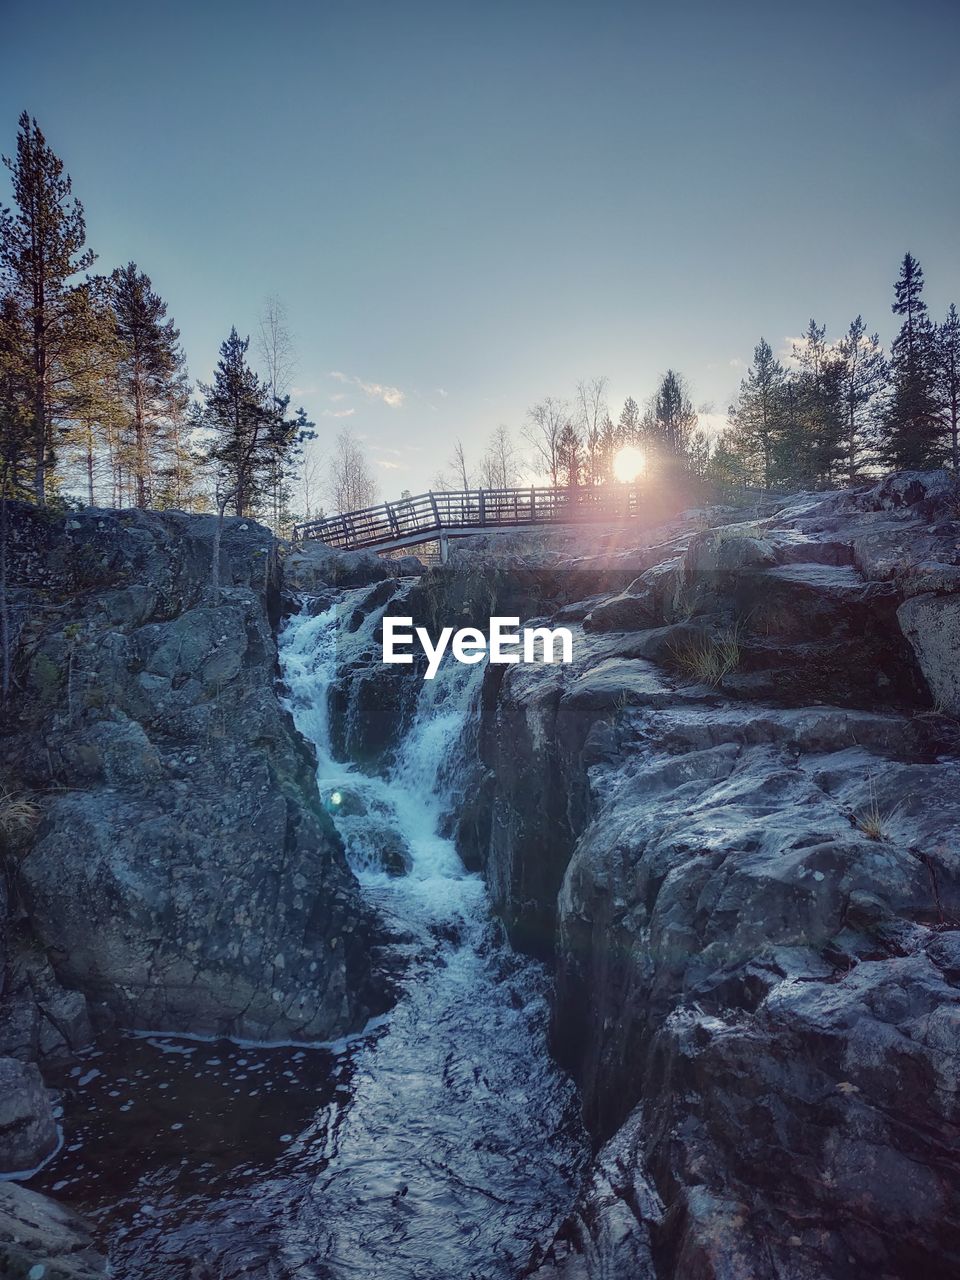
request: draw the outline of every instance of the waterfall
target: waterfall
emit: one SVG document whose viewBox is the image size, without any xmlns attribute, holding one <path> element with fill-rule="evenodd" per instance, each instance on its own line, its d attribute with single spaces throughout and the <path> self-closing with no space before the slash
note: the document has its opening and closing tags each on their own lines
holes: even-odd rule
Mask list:
<svg viewBox="0 0 960 1280">
<path fill-rule="evenodd" d="M 356 633 L 342 625 L 352 612 L 352 594 L 317 618 L 303 614 L 289 621 L 281 638 L 281 661 L 295 723 L 317 748 L 317 781 L 365 893 L 401 937 L 405 960 L 399 998 L 381 1030 L 357 1051 L 352 1102 L 324 1120 L 332 1155 L 284 1235 L 284 1259 L 299 1274 L 419 1280 L 463 1275 L 507 1279 L 528 1262 L 535 1244 L 548 1237 L 572 1199 L 585 1151 L 573 1087 L 548 1059 L 546 979 L 539 967 L 511 953 L 492 919 L 483 881 L 463 867 L 452 842 L 438 831 L 456 769 L 455 751 L 482 679 L 482 668 L 446 660 L 436 679 L 421 686 L 416 713 L 386 776 L 371 776 L 332 755 L 328 700 L 332 682 L 347 677 L 350 658 L 369 642 L 378 618 L 367 618 Z M 405 875 L 386 870 L 378 853 L 385 833 L 406 852 Z"/>
</svg>

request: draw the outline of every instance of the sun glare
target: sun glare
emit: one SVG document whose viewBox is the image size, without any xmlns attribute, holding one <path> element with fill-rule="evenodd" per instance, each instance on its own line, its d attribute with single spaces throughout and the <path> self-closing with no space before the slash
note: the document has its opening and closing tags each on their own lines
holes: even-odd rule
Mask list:
<svg viewBox="0 0 960 1280">
<path fill-rule="evenodd" d="M 635 480 L 645 471 L 645 459 L 643 451 L 638 447 L 631 445 L 626 445 L 617 452 L 613 460 L 613 468 L 615 479 L 620 482 L 629 483 Z"/>
</svg>

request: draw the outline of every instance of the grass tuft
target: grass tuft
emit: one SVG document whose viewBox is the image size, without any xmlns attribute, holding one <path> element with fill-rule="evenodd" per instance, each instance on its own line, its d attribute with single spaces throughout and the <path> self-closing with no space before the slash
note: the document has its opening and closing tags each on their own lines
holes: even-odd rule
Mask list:
<svg viewBox="0 0 960 1280">
<path fill-rule="evenodd" d="M 898 805 L 885 814 L 880 808 L 873 779 L 869 783 L 869 793 L 867 805 L 855 815 L 857 828 L 870 839 L 877 841 L 883 841 L 889 839 L 889 827 L 902 805 Z"/>
<path fill-rule="evenodd" d="M 0 786 L 0 835 L 8 840 L 25 834 L 39 821 L 40 811 L 38 806 L 24 796 L 13 793 L 4 786 Z"/>
<path fill-rule="evenodd" d="M 698 682 L 718 687 L 727 675 L 738 668 L 741 658 L 738 626 L 713 638 L 705 637 L 678 645 L 671 652 L 672 661 L 680 673 Z"/>
</svg>

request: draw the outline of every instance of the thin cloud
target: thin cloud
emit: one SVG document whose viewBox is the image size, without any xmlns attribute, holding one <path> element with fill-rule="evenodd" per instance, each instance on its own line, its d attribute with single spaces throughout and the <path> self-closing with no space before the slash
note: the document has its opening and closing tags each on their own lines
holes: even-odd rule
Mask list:
<svg viewBox="0 0 960 1280">
<path fill-rule="evenodd" d="M 402 406 L 406 397 L 405 392 L 396 387 L 374 382 L 366 382 L 358 377 L 345 374 L 339 371 L 331 371 L 329 376 L 341 383 L 358 387 L 364 394 L 373 399 L 378 399 L 391 408 L 397 408 Z"/>
<path fill-rule="evenodd" d="M 375 465 L 388 470 L 404 470 L 409 469 L 403 464 L 392 460 L 380 458 L 374 458 Z"/>
<path fill-rule="evenodd" d="M 339 419 L 344 419 L 355 415 L 356 409 L 351 407 L 339 410 L 335 410 L 327 409 L 323 410 L 321 416 L 326 418 Z"/>
</svg>

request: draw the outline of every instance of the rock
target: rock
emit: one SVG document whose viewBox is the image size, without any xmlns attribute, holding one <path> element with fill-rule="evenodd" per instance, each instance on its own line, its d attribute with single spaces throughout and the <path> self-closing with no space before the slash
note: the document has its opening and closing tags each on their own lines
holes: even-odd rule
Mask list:
<svg viewBox="0 0 960 1280">
<path fill-rule="evenodd" d="M 941 597 L 933 594 L 915 595 L 903 603 L 897 611 L 901 628 L 912 648 L 938 708 L 952 715 L 960 716 L 960 595 Z"/>
<path fill-rule="evenodd" d="M 654 625 L 657 619 L 649 601 L 640 596 L 624 593 L 605 600 L 594 607 L 584 620 L 584 628 L 589 631 L 632 630 L 648 628 Z"/>
<path fill-rule="evenodd" d="M 383 870 L 388 876 L 399 877 L 409 873 L 413 864 L 411 851 L 403 835 L 387 823 L 376 824 L 367 822 L 363 828 L 363 843 L 357 847 L 357 855 L 374 869 Z"/>
<path fill-rule="evenodd" d="M 70 1060 L 75 1053 L 92 1042 L 93 1034 L 86 998 L 79 992 L 65 989 L 58 983 L 48 959 L 31 940 L 18 940 L 9 961 L 6 989 L 0 1011 L 0 1053 L 26 1061 L 61 1063 Z"/>
<path fill-rule="evenodd" d="M 487 672 L 475 742 L 479 759 L 462 832 L 514 944 L 555 964 L 554 1044 L 582 1088 L 584 1117 L 600 1153 L 558 1235 L 534 1255 L 529 1272 L 546 1280 L 659 1275 L 704 1280 L 814 1280 L 921 1274 L 943 1280 L 960 1270 L 960 1144 L 953 1090 L 960 1048 L 960 766 L 955 721 L 929 713 L 924 676 L 945 710 L 957 711 L 960 634 L 954 579 L 960 567 L 953 478 L 943 474 L 900 476 L 873 488 L 787 498 L 758 531 L 692 534 L 682 567 L 664 558 L 612 595 L 593 590 L 589 607 L 561 605 L 573 621 L 575 664 L 563 670 Z M 678 646 L 726 634 L 737 635 L 739 662 L 719 690 L 685 684 L 671 662 Z"/>
<path fill-rule="evenodd" d="M 55 1201 L 14 1183 L 0 1183 L 0 1272 L 11 1280 L 92 1280 L 107 1275 L 107 1259 L 95 1248 L 91 1227 L 83 1218 Z"/>
<path fill-rule="evenodd" d="M 26 577 L 46 592 L 20 636 L 15 662 L 20 692 L 0 737 L 0 768 L 34 792 L 42 814 L 32 847 L 20 863 L 19 886 L 32 931 L 56 972 L 55 991 L 19 1006 L 18 1052 L 63 1053 L 86 1034 L 85 998 L 99 1021 L 133 1028 L 274 1039 L 324 1040 L 359 1028 L 388 999 L 370 970 L 371 921 L 344 857 L 343 847 L 317 793 L 313 752 L 296 732 L 275 688 L 281 584 L 274 542 L 269 532 L 247 520 L 224 522 L 220 590 L 209 590 L 214 519 L 171 512 L 85 512 L 62 524 L 16 508 L 11 569 L 15 583 Z"/>
<path fill-rule="evenodd" d="M 895 510 L 910 507 L 922 507 L 921 516 L 944 512 L 957 501 L 958 489 L 956 477 L 945 469 L 931 471 L 903 471 L 888 476 L 863 497 L 863 503 L 867 508 Z"/>
<path fill-rule="evenodd" d="M 343 552 L 317 541 L 309 541 L 296 545 L 285 553 L 283 567 L 285 590 L 289 592 L 315 594 L 324 586 L 336 586 L 344 589 L 368 585 L 388 578 L 401 570 L 394 568 L 398 563 L 381 557 L 372 551 Z M 408 565 L 403 574 L 411 572 Z"/>
<path fill-rule="evenodd" d="M 36 1065 L 9 1058 L 0 1058 L 0 1173 L 21 1173 L 36 1168 L 56 1149 L 58 1138 L 57 1128 L 50 1099 Z"/>
<path fill-rule="evenodd" d="M 545 1252 L 543 1259 L 528 1274 L 535 1280 L 591 1280 L 592 1276 L 609 1280 L 657 1280 L 658 1273 L 653 1256 L 652 1232 L 663 1220 L 663 1206 L 654 1187 L 643 1172 L 643 1142 L 644 1118 L 639 1109 L 597 1155 L 589 1176 L 574 1205 Z"/>
</svg>

